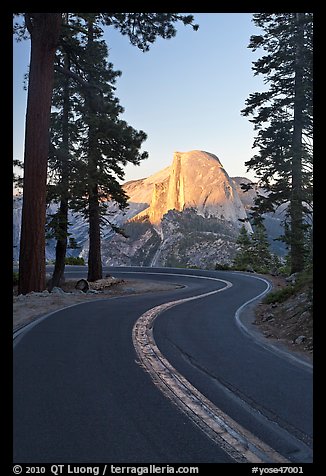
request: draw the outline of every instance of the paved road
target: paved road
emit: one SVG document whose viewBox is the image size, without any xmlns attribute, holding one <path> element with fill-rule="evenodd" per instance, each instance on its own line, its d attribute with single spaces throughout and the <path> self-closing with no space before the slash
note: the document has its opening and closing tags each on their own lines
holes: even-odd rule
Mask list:
<svg viewBox="0 0 326 476">
<path fill-rule="evenodd" d="M 160 269 L 110 269 L 112 274 L 135 278 L 135 270 L 142 279 L 154 279 L 186 285 L 181 290 L 92 301 L 56 312 L 17 338 L 14 349 L 14 462 L 55 462 L 176 463 L 231 463 L 235 461 L 231 453 L 209 438 L 153 384 L 150 374 L 141 367 L 132 340 L 133 327 L 138 318 L 148 310 L 164 303 L 225 288 L 225 282 L 202 278 L 217 278 L 232 283 L 232 287 L 201 299 L 185 302 L 158 315 L 155 321 L 153 336 L 159 351 L 181 375 L 217 408 L 289 461 L 298 462 L 312 462 L 312 372 L 309 366 L 268 349 L 239 329 L 234 317 L 235 312 L 241 305 L 263 292 L 266 287 L 266 282 L 239 273 Z M 82 276 L 83 268 L 74 268 L 73 273 Z"/>
</svg>

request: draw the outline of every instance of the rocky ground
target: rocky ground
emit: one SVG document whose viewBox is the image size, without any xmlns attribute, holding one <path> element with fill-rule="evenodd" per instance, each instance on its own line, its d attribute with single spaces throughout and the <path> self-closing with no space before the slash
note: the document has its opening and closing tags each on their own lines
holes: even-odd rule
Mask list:
<svg viewBox="0 0 326 476">
<path fill-rule="evenodd" d="M 301 291 L 290 297 L 283 302 L 277 302 L 268 304 L 260 303 L 255 310 L 255 319 L 254 324 L 259 328 L 266 338 L 282 343 L 290 350 L 295 351 L 312 358 L 313 350 L 313 330 L 312 303 L 308 288 L 303 288 Z M 266 276 L 273 284 L 273 291 L 283 288 L 291 285 L 284 279 L 286 278 Z"/>
</svg>

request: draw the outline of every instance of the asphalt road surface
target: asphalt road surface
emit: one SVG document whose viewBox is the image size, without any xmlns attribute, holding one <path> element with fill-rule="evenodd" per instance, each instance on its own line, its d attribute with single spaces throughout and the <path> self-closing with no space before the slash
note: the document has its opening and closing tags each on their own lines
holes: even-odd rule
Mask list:
<svg viewBox="0 0 326 476">
<path fill-rule="evenodd" d="M 272 451 L 263 454 L 262 461 L 312 462 L 312 369 L 306 362 L 274 349 L 239 326 L 235 315 L 240 307 L 265 291 L 268 283 L 256 277 L 240 273 L 150 268 L 109 268 L 114 276 L 165 281 L 185 285 L 174 291 L 127 296 L 86 302 L 53 313 L 33 326 L 27 326 L 14 340 L 14 462 L 19 463 L 187 463 L 240 463 L 243 448 L 253 448 L 252 453 L 261 457 L 254 447 L 257 441 Z M 193 418 L 182 408 L 186 398 L 182 393 L 174 399 L 160 387 L 144 364 L 134 346 L 133 329 L 137 320 L 148 311 L 163 304 L 182 299 L 186 301 L 157 313 L 151 335 L 163 360 L 205 401 L 228 423 L 226 445 L 221 444 L 202 428 L 200 420 L 205 421 L 205 415 Z M 238 428 L 245 429 L 236 448 L 231 441 Z M 75 276 L 86 276 L 85 268 L 70 268 Z M 185 299 L 203 294 L 207 295 L 199 299 Z"/>
</svg>

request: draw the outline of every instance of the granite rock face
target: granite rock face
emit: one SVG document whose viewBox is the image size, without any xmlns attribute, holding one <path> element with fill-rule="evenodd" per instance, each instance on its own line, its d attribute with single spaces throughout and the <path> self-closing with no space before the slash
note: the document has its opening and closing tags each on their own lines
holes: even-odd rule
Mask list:
<svg viewBox="0 0 326 476">
<path fill-rule="evenodd" d="M 147 178 L 126 182 L 123 187 L 129 198 L 129 207 L 124 211 L 119 210 L 115 203 L 107 201 L 107 217 L 111 223 L 124 229 L 129 238 L 115 234 L 109 225 L 102 227 L 102 259 L 104 265 L 121 266 L 187 266 L 214 267 L 216 263 L 225 264 L 231 263 L 237 248 L 236 241 L 240 227 L 244 224 L 250 233 L 251 227 L 250 222 L 244 222 L 254 196 L 250 196 L 241 192 L 239 183 L 248 179 L 238 177 L 234 180 L 230 178 L 217 156 L 206 151 L 195 150 L 187 152 L 175 152 L 171 165 Z M 83 256 L 87 263 L 88 249 L 88 224 L 80 214 L 69 213 L 70 233 L 76 240 L 81 248 L 77 250 L 68 250 L 69 255 Z M 14 200 L 14 260 L 18 259 L 20 228 L 21 206 L 21 197 Z M 49 240 L 46 250 L 46 258 L 50 260 L 55 258 L 55 240 Z M 50 204 L 49 213 L 54 213 L 56 205 Z"/>
<path fill-rule="evenodd" d="M 159 225 L 165 215 L 170 210 L 183 211 L 187 209 L 195 209 L 199 215 L 206 217 L 213 217 L 232 222 L 237 229 L 240 225 L 239 219 L 245 219 L 247 215 L 237 191 L 236 186 L 225 170 L 217 157 L 211 153 L 195 150 L 188 152 L 175 152 L 172 165 L 166 170 L 167 174 L 153 183 L 153 190 L 149 207 L 142 212 L 138 217 L 147 216 L 152 224 Z M 251 229 L 250 225 L 246 224 L 249 232 Z M 131 192 L 130 197 L 132 202 L 134 201 Z"/>
<path fill-rule="evenodd" d="M 142 211 L 136 214 L 125 223 L 124 228 L 129 238 L 114 236 L 104 251 L 106 265 L 181 266 L 214 267 L 216 263 L 229 264 L 236 251 L 236 239 L 243 222 L 250 233 L 251 229 L 250 223 L 241 221 L 247 218 L 247 213 L 237 191 L 237 186 L 228 175 L 218 158 L 213 154 L 203 151 L 195 150 L 188 152 L 175 152 L 171 166 L 146 179 L 126 183 L 124 189 L 130 198 L 129 202 L 135 211 L 138 203 L 142 203 Z"/>
</svg>

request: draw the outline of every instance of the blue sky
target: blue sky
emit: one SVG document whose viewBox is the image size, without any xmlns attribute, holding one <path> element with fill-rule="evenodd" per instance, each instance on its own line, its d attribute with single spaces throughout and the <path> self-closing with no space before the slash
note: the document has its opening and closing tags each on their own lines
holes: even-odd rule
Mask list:
<svg viewBox="0 0 326 476">
<path fill-rule="evenodd" d="M 252 13 L 193 13 L 196 22 L 200 29 L 196 32 L 180 23 L 177 27 L 177 36 L 169 40 L 158 39 L 152 46 L 149 52 L 144 53 L 130 44 L 128 38 L 112 28 L 105 28 L 105 38 L 109 47 L 109 59 L 122 74 L 117 80 L 116 94 L 125 110 L 122 118 L 135 128 L 144 130 L 149 135 L 142 149 L 149 151 L 149 158 L 138 166 L 126 166 L 125 181 L 148 176 L 171 164 L 174 151 L 204 150 L 218 156 L 230 176 L 246 176 L 254 180 L 253 172 L 247 173 L 244 163 L 254 155 L 252 148 L 254 133 L 252 124 L 239 113 L 250 93 L 264 89 L 262 78 L 253 76 L 252 61 L 261 55 L 261 51 L 254 53 L 247 48 L 251 34 L 261 33 L 252 22 Z M 27 71 L 29 59 L 29 40 L 20 43 L 14 42 L 13 72 L 14 76 L 14 158 L 23 159 L 24 128 L 26 101 L 26 92 L 23 88 L 24 75 Z"/>
</svg>

